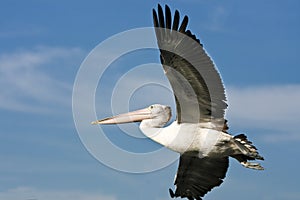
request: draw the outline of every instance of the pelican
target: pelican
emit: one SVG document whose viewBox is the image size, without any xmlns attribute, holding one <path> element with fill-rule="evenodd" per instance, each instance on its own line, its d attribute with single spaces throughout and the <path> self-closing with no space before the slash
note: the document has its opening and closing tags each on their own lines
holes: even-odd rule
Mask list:
<svg viewBox="0 0 300 200">
<path fill-rule="evenodd" d="M 114 124 L 134 122 L 140 122 L 140 130 L 148 137 L 154 141 L 180 154 L 179 165 L 174 185 L 176 186 L 175 192 L 171 189 L 168 190 L 172 198 L 179 197 L 183 198 L 201 200 L 207 192 L 220 185 L 225 177 L 229 164 L 229 157 L 236 159 L 243 167 L 260 170 L 264 169 L 259 163 L 250 161 L 257 160 L 263 160 L 256 148 L 247 138 L 243 133 L 235 136 L 228 134 L 228 128 L 227 121 L 224 116 L 227 107 L 225 91 L 221 78 L 211 59 L 206 53 L 200 40 L 188 29 L 187 31 L 188 17 L 184 16 L 180 24 L 180 18 L 179 11 L 176 10 L 172 21 L 172 16 L 170 8 L 166 5 L 164 10 L 159 4 L 157 11 L 153 8 L 153 20 L 158 46 L 160 50 L 160 59 L 165 73 L 171 85 L 175 98 L 177 115 L 176 120 L 168 126 L 165 126 L 171 118 L 171 107 L 164 105 L 154 104 L 143 109 L 95 121 L 91 124 Z"/>
</svg>

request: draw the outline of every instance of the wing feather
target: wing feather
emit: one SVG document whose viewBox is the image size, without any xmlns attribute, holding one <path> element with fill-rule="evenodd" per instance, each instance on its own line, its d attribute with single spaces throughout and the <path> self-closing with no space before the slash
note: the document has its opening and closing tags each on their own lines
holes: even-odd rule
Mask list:
<svg viewBox="0 0 300 200">
<path fill-rule="evenodd" d="M 178 31 L 182 33 L 185 33 L 185 31 L 187 27 L 188 21 L 188 17 L 186 16 L 184 16 L 184 18 Z"/>
<path fill-rule="evenodd" d="M 176 189 L 174 193 L 170 188 L 171 197 L 180 197 L 184 198 L 185 197 L 189 199 L 201 199 L 207 192 L 211 191 L 211 189 L 220 185 L 225 177 L 229 165 L 229 161 L 228 157 L 214 158 L 205 157 L 200 159 L 195 152 L 193 153 L 188 152 L 180 156 L 179 166 L 177 174 L 174 185 L 176 185 Z"/>
<path fill-rule="evenodd" d="M 167 7 L 165 8 L 166 16 L 166 27 L 167 29 L 171 29 L 171 22 L 172 24 L 171 16 L 171 12 L 169 7 Z"/>
<path fill-rule="evenodd" d="M 179 25 L 180 16 L 178 11 L 176 9 L 174 16 L 173 25 L 172 29 L 175 30 L 177 30 Z"/>
<path fill-rule="evenodd" d="M 192 123 L 205 122 L 213 122 L 213 128 L 219 130 L 223 130 L 224 124 L 224 114 L 227 107 L 225 93 L 221 78 L 210 57 L 208 56 L 199 40 L 190 30 L 186 30 L 188 23 L 188 17 L 185 16 L 180 24 L 180 16 L 177 10 L 175 12 L 172 25 L 171 21 L 172 17 L 170 9 L 166 4 L 164 13 L 162 7 L 158 4 L 158 15 L 154 9 L 153 12 L 153 18 L 157 40 L 161 55 L 160 56 L 165 73 L 171 84 L 175 96 L 177 113 L 177 119 L 178 123 L 188 122 Z"/>
</svg>

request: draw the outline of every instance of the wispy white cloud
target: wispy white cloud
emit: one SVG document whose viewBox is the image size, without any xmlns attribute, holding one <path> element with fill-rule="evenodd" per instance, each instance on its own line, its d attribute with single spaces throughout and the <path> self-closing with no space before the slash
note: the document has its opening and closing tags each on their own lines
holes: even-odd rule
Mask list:
<svg viewBox="0 0 300 200">
<path fill-rule="evenodd" d="M 0 192 L 0 199 L 11 200 L 65 200 L 116 200 L 116 197 L 102 194 L 94 192 L 90 192 L 74 191 L 70 190 L 66 191 L 48 190 L 42 190 L 34 188 L 28 187 L 19 187 L 15 188 Z"/>
<path fill-rule="evenodd" d="M 299 122 L 300 104 L 300 85 L 271 85 L 269 86 L 256 86 L 244 88 L 234 87 L 228 87 L 227 91 L 230 105 L 229 110 L 231 117 L 239 119 L 255 121 L 260 122 L 263 124 L 267 124 L 270 122 L 281 122 L 286 121 L 286 123 L 293 122 L 291 123 Z"/>
<path fill-rule="evenodd" d="M 27 27 L 22 29 L 18 28 L 12 28 L 4 30 L 1 30 L 0 34 L 0 38 L 7 38 L 24 37 L 31 37 L 39 35 L 43 33 L 45 31 L 40 28 L 32 26 L 31 27 Z"/>
<path fill-rule="evenodd" d="M 218 5 L 220 6 L 215 7 L 211 13 L 210 12 L 209 23 L 207 26 L 208 29 L 212 31 L 223 31 L 225 27 L 224 24 L 228 15 L 228 11 L 224 6 Z"/>
<path fill-rule="evenodd" d="M 280 85 L 258 86 L 247 87 L 245 88 L 233 86 L 227 88 L 229 103 L 228 116 L 236 126 L 243 127 L 261 128 L 265 130 L 274 131 L 274 134 L 270 135 L 265 135 L 264 137 L 266 141 L 273 142 L 286 140 L 291 141 L 300 140 L 297 126 L 300 122 L 300 85 L 294 84 L 296 85 Z"/>
<path fill-rule="evenodd" d="M 72 60 L 76 60 L 81 55 L 83 55 L 81 50 L 77 48 L 43 47 L 37 47 L 30 50 L 20 50 L 10 53 L 4 53 L 0 55 L 0 86 L 1 90 L 0 97 L 0 108 L 4 109 L 20 111 L 42 112 L 50 111 L 49 106 L 53 105 L 70 106 L 71 102 L 70 98 L 71 96 L 72 82 L 65 80 L 61 80 L 55 77 L 60 73 L 54 74 L 50 71 L 56 70 L 61 73 L 68 71 L 67 67 L 72 64 Z"/>
</svg>

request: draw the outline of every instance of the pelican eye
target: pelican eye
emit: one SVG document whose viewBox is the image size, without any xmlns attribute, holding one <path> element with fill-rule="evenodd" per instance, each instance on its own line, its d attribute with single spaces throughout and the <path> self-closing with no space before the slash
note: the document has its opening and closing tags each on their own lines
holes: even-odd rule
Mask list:
<svg viewBox="0 0 300 200">
<path fill-rule="evenodd" d="M 148 108 L 153 109 L 155 107 L 152 105 Z"/>
</svg>

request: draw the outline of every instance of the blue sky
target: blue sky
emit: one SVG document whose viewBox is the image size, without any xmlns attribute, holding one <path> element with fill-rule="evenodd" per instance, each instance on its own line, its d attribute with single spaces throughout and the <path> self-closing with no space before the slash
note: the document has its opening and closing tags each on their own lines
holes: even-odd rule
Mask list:
<svg viewBox="0 0 300 200">
<path fill-rule="evenodd" d="M 157 3 L 168 4 L 172 10 L 176 9 L 190 17 L 189 27 L 200 39 L 218 67 L 226 87 L 229 104 L 227 115 L 232 135 L 243 132 L 254 142 L 266 160 L 263 164 L 266 169 L 263 173 L 244 168 L 232 159 L 224 184 L 207 195 L 204 199 L 233 199 L 294 200 L 299 199 L 299 174 L 300 134 L 298 128 L 300 121 L 300 60 L 299 56 L 300 48 L 300 2 L 296 0 L 261 1 L 257 0 L 249 1 L 182 0 L 172 1 L 75 1 L 9 1 L 3 0 L 0 4 L 0 127 L 0 199 L 11 200 L 29 199 L 88 200 L 110 200 L 145 199 L 164 200 L 169 199 L 168 188 L 172 186 L 175 173 L 177 169 L 177 162 L 154 172 L 137 174 L 121 172 L 106 166 L 93 157 L 85 147 L 75 127 L 72 110 L 72 91 L 74 82 L 81 64 L 92 49 L 101 42 L 116 34 L 129 29 L 152 26 L 152 8 L 156 7 Z M 121 77 L 137 65 L 152 62 L 159 63 L 158 52 L 152 50 L 129 53 L 115 61 L 105 72 L 99 83 L 96 96 L 97 116 L 103 117 L 112 112 L 110 108 L 111 102 L 112 88 Z M 104 127 L 107 138 L 119 147 L 132 152 L 148 152 L 162 147 L 142 137 L 135 124 L 126 129 L 134 132 L 134 137 L 126 134 L 117 127 Z M 154 103 L 174 104 L 171 93 L 160 87 L 150 86 L 137 91 L 129 101 L 129 108 L 141 107 Z M 106 155 L 125 161 L 122 157 L 100 146 L 96 148 Z M 165 81 L 158 68 L 152 80 Z M 132 83 L 125 82 L 123 87 L 147 78 L 144 73 Z M 129 163 L 127 165 L 148 166 L 154 163 Z M 165 91 L 166 95 L 162 96 L 160 91 Z"/>
</svg>

